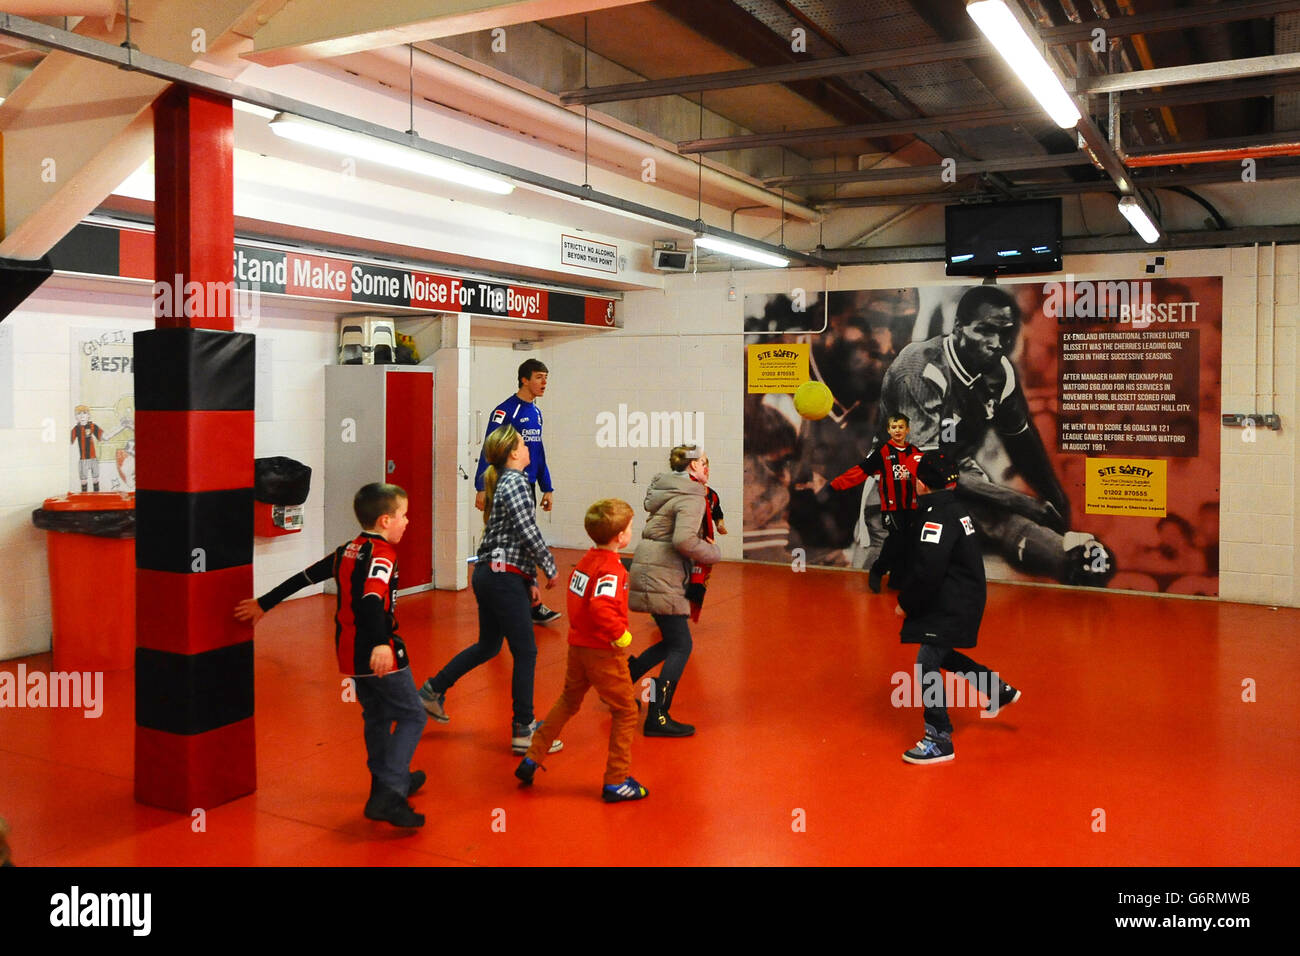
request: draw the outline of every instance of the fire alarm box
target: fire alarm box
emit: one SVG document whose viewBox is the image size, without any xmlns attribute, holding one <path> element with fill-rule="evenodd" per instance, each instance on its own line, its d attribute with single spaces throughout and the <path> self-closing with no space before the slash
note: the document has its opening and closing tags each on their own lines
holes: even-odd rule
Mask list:
<svg viewBox="0 0 1300 956">
<path fill-rule="evenodd" d="M 277 505 L 264 502 L 255 502 L 255 521 L 254 532 L 256 536 L 269 537 L 278 536 L 302 531 L 304 507 L 300 505 Z"/>
</svg>

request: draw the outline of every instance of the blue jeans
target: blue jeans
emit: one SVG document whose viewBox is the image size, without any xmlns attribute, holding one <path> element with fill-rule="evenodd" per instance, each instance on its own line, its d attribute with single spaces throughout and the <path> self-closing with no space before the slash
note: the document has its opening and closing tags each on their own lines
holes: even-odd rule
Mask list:
<svg viewBox="0 0 1300 956">
<path fill-rule="evenodd" d="M 513 660 L 512 686 L 513 722 L 520 725 L 530 725 L 534 718 L 533 703 L 535 666 L 537 651 L 531 615 L 532 602 L 530 584 L 523 576 L 509 571 L 493 572 L 488 563 L 480 561 L 475 566 L 471 583 L 478 604 L 479 640 L 456 655 L 431 681 L 432 690 L 445 694 L 464 674 L 495 657 L 501 650 L 503 639 L 508 643 Z"/>
<path fill-rule="evenodd" d="M 410 668 L 403 668 L 382 677 L 361 674 L 354 678 L 358 702 L 363 706 L 364 733 L 370 773 L 384 786 L 404 796 L 408 795 L 411 761 L 428 717 L 418 695 Z"/>
</svg>

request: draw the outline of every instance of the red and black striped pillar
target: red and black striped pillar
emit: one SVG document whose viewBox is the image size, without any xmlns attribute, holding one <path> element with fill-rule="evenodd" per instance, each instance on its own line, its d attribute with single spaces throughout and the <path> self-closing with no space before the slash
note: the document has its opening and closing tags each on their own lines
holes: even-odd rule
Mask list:
<svg viewBox="0 0 1300 956">
<path fill-rule="evenodd" d="M 232 114 L 230 101 L 175 86 L 155 102 L 156 224 L 155 329 L 134 335 L 137 480 L 137 606 L 135 792 L 137 801 L 182 812 L 211 807 L 252 792 L 256 787 L 252 631 L 233 620 L 234 604 L 252 594 L 254 413 L 254 336 L 232 331 L 233 227 Z"/>
</svg>

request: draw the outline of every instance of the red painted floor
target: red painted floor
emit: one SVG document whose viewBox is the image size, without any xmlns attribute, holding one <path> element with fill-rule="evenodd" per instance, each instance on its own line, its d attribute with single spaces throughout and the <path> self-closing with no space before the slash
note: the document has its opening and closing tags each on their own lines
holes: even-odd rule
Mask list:
<svg viewBox="0 0 1300 956">
<path fill-rule="evenodd" d="M 652 792 L 640 803 L 607 807 L 598 798 L 610 717 L 592 697 L 562 735 L 566 745 L 531 790 L 519 790 L 511 773 L 508 651 L 462 680 L 447 697 L 450 724 L 429 723 L 414 764 L 431 778 L 413 804 L 429 818 L 423 830 L 408 833 L 360 816 L 368 788 L 358 704 L 343 702 L 332 664 L 332 598 L 315 597 L 283 604 L 257 628 L 258 792 L 207 812 L 199 833 L 192 818 L 139 806 L 132 799 L 133 680 L 130 671 L 106 674 L 104 715 L 95 720 L 69 710 L 0 709 L 0 813 L 12 826 L 11 847 L 19 865 L 285 865 L 778 864 L 1187 866 L 1300 864 L 1300 714 L 1293 701 L 1300 688 L 1300 610 L 993 584 L 977 657 L 1024 691 L 1024 699 L 992 720 L 954 708 L 956 761 L 938 767 L 912 767 L 898 758 L 921 732 L 920 711 L 890 706 L 891 674 L 911 670 L 916 651 L 899 644 L 891 596 L 869 594 L 861 574 L 728 564 L 715 571 L 674 716 L 699 726 L 693 739 L 636 739 L 632 771 Z M 476 636 L 476 603 L 470 591 L 408 596 L 399 603 L 400 618 L 420 682 Z M 565 653 L 564 628 L 538 628 L 537 713 L 543 717 L 561 688 Z M 655 631 L 649 616 L 633 614 L 634 650 L 646 647 Z M 0 671 L 50 669 L 50 655 L 0 664 Z M 1245 679 L 1256 681 L 1257 703 L 1242 701 Z M 561 567 L 572 567 L 578 552 L 562 552 Z"/>
</svg>

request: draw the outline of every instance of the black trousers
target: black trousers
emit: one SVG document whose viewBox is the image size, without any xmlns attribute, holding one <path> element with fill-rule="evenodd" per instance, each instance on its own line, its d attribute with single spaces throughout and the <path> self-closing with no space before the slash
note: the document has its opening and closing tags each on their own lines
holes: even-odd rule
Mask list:
<svg viewBox="0 0 1300 956">
<path fill-rule="evenodd" d="M 957 675 L 972 683 L 972 699 L 978 701 L 977 690 L 996 695 L 999 690 L 999 680 L 993 671 L 954 649 L 931 644 L 921 644 L 917 656 L 917 663 L 920 671 L 921 697 L 924 703 L 924 723 L 943 733 L 952 733 L 952 725 L 947 712 L 947 700 L 943 682 L 942 669 Z"/>
<path fill-rule="evenodd" d="M 663 666 L 660 677 L 677 685 L 680 680 L 693 647 L 688 615 L 665 615 L 653 614 L 653 618 L 661 633 L 661 639 L 641 654 L 629 660 L 630 673 L 633 683 L 638 682 L 643 675 L 662 662 Z"/>
</svg>

